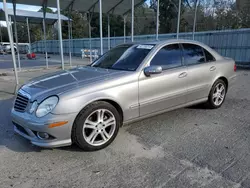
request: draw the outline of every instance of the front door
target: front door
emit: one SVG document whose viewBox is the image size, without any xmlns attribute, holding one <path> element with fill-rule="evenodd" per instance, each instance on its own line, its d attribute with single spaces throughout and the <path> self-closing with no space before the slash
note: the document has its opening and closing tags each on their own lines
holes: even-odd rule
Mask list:
<svg viewBox="0 0 250 188">
<path fill-rule="evenodd" d="M 186 103 L 187 81 L 187 67 L 183 66 L 182 59 L 182 51 L 179 44 L 170 44 L 160 49 L 153 58 L 149 65 L 162 66 L 163 72 L 159 74 L 152 75 L 148 77 L 142 72 L 139 79 L 139 96 L 140 112 L 140 116 L 144 116 L 153 113 L 165 110 L 166 109 Z"/>
</svg>

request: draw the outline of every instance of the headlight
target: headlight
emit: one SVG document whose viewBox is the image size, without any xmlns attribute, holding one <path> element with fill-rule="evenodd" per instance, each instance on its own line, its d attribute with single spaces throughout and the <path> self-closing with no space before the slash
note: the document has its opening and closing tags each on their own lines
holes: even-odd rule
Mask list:
<svg viewBox="0 0 250 188">
<path fill-rule="evenodd" d="M 30 108 L 29 113 L 31 114 L 36 110 L 38 105 L 37 101 L 33 102 Z"/>
<path fill-rule="evenodd" d="M 54 96 L 50 97 L 44 100 L 38 107 L 36 111 L 36 116 L 38 117 L 42 117 L 46 115 L 52 111 L 56 106 L 59 100 L 58 97 Z"/>
</svg>

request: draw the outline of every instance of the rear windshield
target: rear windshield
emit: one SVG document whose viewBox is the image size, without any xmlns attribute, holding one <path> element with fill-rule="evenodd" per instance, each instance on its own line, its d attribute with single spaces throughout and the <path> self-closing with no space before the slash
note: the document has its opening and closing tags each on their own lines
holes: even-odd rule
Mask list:
<svg viewBox="0 0 250 188">
<path fill-rule="evenodd" d="M 135 71 L 139 66 L 154 46 L 155 45 L 122 45 L 115 48 L 114 48 L 106 53 L 91 65 L 92 67 L 96 67 L 108 69 L 120 70 L 131 71 Z"/>
</svg>

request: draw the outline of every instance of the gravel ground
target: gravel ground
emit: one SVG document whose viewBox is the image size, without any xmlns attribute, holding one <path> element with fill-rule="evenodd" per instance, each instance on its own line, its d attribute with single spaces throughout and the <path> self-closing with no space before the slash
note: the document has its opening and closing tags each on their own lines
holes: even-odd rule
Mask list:
<svg viewBox="0 0 250 188">
<path fill-rule="evenodd" d="M 237 83 L 229 92 L 226 101 L 220 109 L 214 110 L 208 110 L 201 107 L 183 108 L 132 124 L 122 127 L 115 141 L 108 148 L 95 152 L 83 152 L 75 146 L 53 149 L 44 149 L 34 146 L 13 132 L 13 126 L 10 122 L 10 110 L 13 98 L 0 100 L 0 188 L 11 187 L 23 188 L 36 187 L 102 187 L 149 187 L 186 188 L 190 187 L 219 188 L 250 188 L 250 71 L 239 71 Z"/>
</svg>

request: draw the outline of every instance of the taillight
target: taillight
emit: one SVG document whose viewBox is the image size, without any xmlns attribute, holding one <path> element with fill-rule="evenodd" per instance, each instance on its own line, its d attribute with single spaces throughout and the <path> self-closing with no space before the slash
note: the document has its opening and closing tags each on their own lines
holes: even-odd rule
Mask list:
<svg viewBox="0 0 250 188">
<path fill-rule="evenodd" d="M 234 64 L 234 72 L 236 72 L 237 68 L 236 64 Z"/>
</svg>

